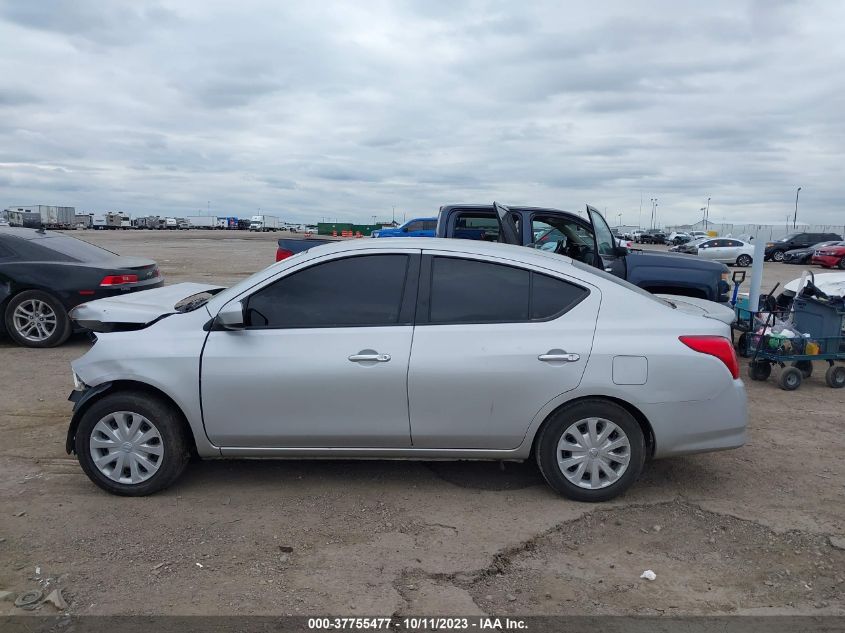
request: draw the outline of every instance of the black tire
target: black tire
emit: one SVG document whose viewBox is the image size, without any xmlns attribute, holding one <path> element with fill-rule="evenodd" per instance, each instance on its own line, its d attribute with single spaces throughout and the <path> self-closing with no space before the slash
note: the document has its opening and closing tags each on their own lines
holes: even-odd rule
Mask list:
<svg viewBox="0 0 845 633">
<path fill-rule="evenodd" d="M 175 482 L 183 472 L 190 459 L 189 443 L 186 428 L 180 412 L 171 404 L 161 398 L 149 393 L 134 391 L 109 393 L 92 404 L 82 416 L 75 437 L 75 449 L 82 469 L 93 483 L 107 492 L 122 496 L 144 496 L 163 490 Z M 159 434 L 162 447 L 161 464 L 153 475 L 139 483 L 123 483 L 113 480 L 98 468 L 91 453 L 90 441 L 96 425 L 110 414 L 116 412 L 129 412 L 143 416 L 152 423 Z"/>
<path fill-rule="evenodd" d="M 543 426 L 536 440 L 535 455 L 539 470 L 550 487 L 563 496 L 577 501 L 590 502 L 599 502 L 609 500 L 623 493 L 635 482 L 642 472 L 646 451 L 644 435 L 636 419 L 625 409 L 619 405 L 602 399 L 589 399 L 564 407 L 553 414 Z M 558 464 L 557 447 L 564 433 L 574 424 L 582 420 L 594 417 L 602 418 L 615 424 L 626 436 L 630 447 L 628 466 L 616 482 L 601 488 L 593 489 L 583 488 L 569 481 L 564 475 Z"/>
<path fill-rule="evenodd" d="M 737 352 L 738 356 L 745 358 L 749 356 L 748 345 L 748 333 L 741 333 L 737 340 L 736 347 Z"/>
<path fill-rule="evenodd" d="M 748 267 L 752 265 L 753 261 L 752 257 L 746 254 L 743 254 L 738 257 L 736 261 L 736 265 L 742 267 Z"/>
<path fill-rule="evenodd" d="M 11 339 L 19 345 L 34 348 L 48 348 L 58 346 L 65 342 L 72 332 L 72 326 L 66 310 L 59 300 L 46 292 L 38 290 L 27 290 L 19 293 L 10 299 L 5 310 L 5 324 L 6 330 Z M 14 315 L 16 308 L 29 301 L 40 301 L 47 305 L 55 316 L 56 326 L 53 332 L 46 338 L 42 340 L 31 340 L 26 338 L 23 333 L 19 332 L 18 327 L 15 323 Z"/>
<path fill-rule="evenodd" d="M 784 255 L 784 251 L 780 250 L 776 250 L 771 253 L 771 259 L 776 262 L 782 262 L 783 260 Z"/>
<path fill-rule="evenodd" d="M 751 379 L 755 381 L 767 381 L 771 373 L 771 364 L 767 362 L 753 361 L 748 366 L 748 374 Z"/>
<path fill-rule="evenodd" d="M 796 367 L 784 367 L 781 371 L 778 377 L 778 386 L 782 389 L 788 391 L 792 391 L 799 388 L 803 379 L 801 370 Z"/>
<path fill-rule="evenodd" d="M 825 376 L 825 381 L 828 386 L 832 388 L 841 388 L 845 387 L 845 366 L 841 365 L 833 365 L 827 368 Z"/>
<path fill-rule="evenodd" d="M 813 365 L 812 361 L 806 360 L 792 362 L 792 366 L 798 369 L 802 373 L 802 378 L 806 379 L 811 377 L 813 372 Z"/>
<path fill-rule="evenodd" d="M 838 268 L 842 270 L 845 270 L 845 257 L 844 257 L 840 259 L 837 265 Z"/>
</svg>

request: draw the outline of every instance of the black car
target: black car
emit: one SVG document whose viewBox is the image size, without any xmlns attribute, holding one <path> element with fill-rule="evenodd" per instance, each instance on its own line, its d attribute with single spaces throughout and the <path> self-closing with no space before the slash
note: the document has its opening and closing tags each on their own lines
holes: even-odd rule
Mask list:
<svg viewBox="0 0 845 633">
<path fill-rule="evenodd" d="M 659 230 L 654 229 L 650 229 L 642 234 L 640 238 L 641 243 L 660 244 L 665 244 L 666 236 L 664 232 Z"/>
<path fill-rule="evenodd" d="M 785 263 L 800 264 L 806 264 L 811 262 L 811 258 L 815 250 L 838 243 L 835 239 L 830 241 L 820 242 L 809 247 L 791 250 L 784 253 L 782 261 Z"/>
<path fill-rule="evenodd" d="M 777 262 L 783 261 L 785 253 L 790 250 L 805 249 L 824 241 L 841 241 L 842 237 L 835 233 L 826 233 L 794 232 L 778 240 L 766 243 L 765 252 L 765 260 L 773 260 Z"/>
<path fill-rule="evenodd" d="M 72 325 L 67 313 L 71 308 L 88 301 L 161 286 L 164 281 L 154 260 L 131 257 L 125 257 L 64 234 L 24 228 L 1 228 L 0 233 L 0 316 L 0 331 L 4 331 L 18 344 L 30 347 L 52 347 L 62 344 L 72 332 Z"/>
</svg>

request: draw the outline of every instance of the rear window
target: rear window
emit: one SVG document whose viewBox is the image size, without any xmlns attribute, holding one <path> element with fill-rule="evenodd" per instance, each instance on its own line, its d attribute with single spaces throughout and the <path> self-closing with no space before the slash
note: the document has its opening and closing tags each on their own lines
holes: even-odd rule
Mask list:
<svg viewBox="0 0 845 633">
<path fill-rule="evenodd" d="M 30 241 L 30 245 L 48 253 L 47 260 L 60 261 L 65 261 L 69 260 L 83 262 L 97 261 L 109 258 L 115 254 L 110 251 L 75 238 L 62 235 L 51 235 L 51 236 Z"/>
</svg>

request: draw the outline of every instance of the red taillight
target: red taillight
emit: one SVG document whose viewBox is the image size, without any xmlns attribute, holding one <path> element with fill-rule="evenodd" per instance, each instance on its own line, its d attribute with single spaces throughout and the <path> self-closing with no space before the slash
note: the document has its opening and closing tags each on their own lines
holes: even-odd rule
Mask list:
<svg viewBox="0 0 845 633">
<path fill-rule="evenodd" d="M 277 246 L 276 257 L 276 262 L 281 261 L 287 258 L 292 256 L 294 254 L 291 250 L 282 248 Z"/>
<path fill-rule="evenodd" d="M 126 275 L 110 275 L 103 278 L 99 286 L 117 286 L 130 283 L 134 283 L 138 281 L 138 276 L 133 274 Z"/>
<path fill-rule="evenodd" d="M 734 348 L 730 340 L 724 337 L 716 336 L 699 335 L 697 336 L 680 336 L 679 340 L 687 346 L 697 352 L 714 356 L 723 362 L 730 372 L 734 380 L 739 378 L 739 365 L 737 356 Z"/>
</svg>

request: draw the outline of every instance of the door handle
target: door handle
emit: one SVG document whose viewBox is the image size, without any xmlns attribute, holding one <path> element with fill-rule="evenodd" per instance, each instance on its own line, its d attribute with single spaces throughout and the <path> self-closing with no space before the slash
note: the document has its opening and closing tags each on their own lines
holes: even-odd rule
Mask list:
<svg viewBox="0 0 845 633">
<path fill-rule="evenodd" d="M 556 352 L 551 351 L 548 353 L 539 355 L 538 360 L 546 362 L 575 362 L 580 359 L 580 355 L 576 353 Z"/>
<path fill-rule="evenodd" d="M 360 353 L 358 354 L 350 355 L 347 360 L 354 362 L 387 362 L 391 360 L 391 356 L 389 354 L 369 353 Z"/>
</svg>

